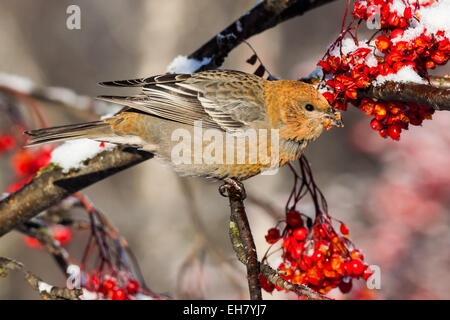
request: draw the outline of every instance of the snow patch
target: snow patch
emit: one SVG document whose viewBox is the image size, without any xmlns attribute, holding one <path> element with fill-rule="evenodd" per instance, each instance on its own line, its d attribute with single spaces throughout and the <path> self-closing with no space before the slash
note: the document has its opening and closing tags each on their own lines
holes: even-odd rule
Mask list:
<svg viewBox="0 0 450 320">
<path fill-rule="evenodd" d="M 446 37 L 450 37 L 450 0 L 441 0 L 429 6 L 421 8 L 419 11 L 420 19 L 420 24 L 427 29 L 427 33 L 432 33 L 434 34 L 441 30 L 442 30 L 446 33 Z"/>
<path fill-rule="evenodd" d="M 382 85 L 383 83 L 388 81 L 401 82 L 405 83 L 406 82 L 420 83 L 424 84 L 426 83 L 424 79 L 417 74 L 411 66 L 406 66 L 401 69 L 395 74 L 389 74 L 385 76 L 383 76 L 379 75 L 376 79 L 376 81 L 372 84 L 376 86 L 378 85 Z"/>
<path fill-rule="evenodd" d="M 106 150 L 110 150 L 114 149 L 115 145 L 113 144 L 105 143 L 104 147 L 100 147 L 100 142 L 89 139 L 79 139 L 75 140 L 71 140 L 64 143 L 58 147 L 52 152 L 51 157 L 51 163 L 56 164 L 63 168 L 63 173 L 66 173 L 70 171 L 70 169 L 79 169 L 84 167 L 84 161 L 92 158 L 98 154 Z"/>
<path fill-rule="evenodd" d="M 53 287 L 53 286 L 50 285 L 42 281 L 39 281 L 38 284 L 38 288 L 40 293 L 45 292 L 49 294 L 50 294 Z"/>
<path fill-rule="evenodd" d="M 97 300 L 98 298 L 98 294 L 95 292 L 90 291 L 84 288 L 82 288 L 83 294 L 79 296 L 79 299 L 84 300 Z"/>
<path fill-rule="evenodd" d="M 2 86 L 16 90 L 25 93 L 31 93 L 35 87 L 34 83 L 30 80 L 24 77 L 19 76 L 0 72 L 0 86 Z"/>
<path fill-rule="evenodd" d="M 167 68 L 167 72 L 172 73 L 192 73 L 196 71 L 201 67 L 204 65 L 208 64 L 213 59 L 210 57 L 206 57 L 201 60 L 201 61 L 196 59 L 185 57 L 187 56 L 178 55 L 169 65 Z"/>
</svg>

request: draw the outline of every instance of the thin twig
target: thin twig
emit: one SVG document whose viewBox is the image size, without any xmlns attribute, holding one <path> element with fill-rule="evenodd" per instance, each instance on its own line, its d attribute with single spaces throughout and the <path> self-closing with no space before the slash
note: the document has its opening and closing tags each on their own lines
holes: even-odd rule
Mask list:
<svg viewBox="0 0 450 320">
<path fill-rule="evenodd" d="M 231 231 L 230 234 L 234 248 L 239 248 L 236 252 L 240 261 L 246 265 L 250 295 L 250 300 L 262 300 L 261 288 L 259 278 L 259 262 L 258 262 L 256 249 L 243 202 L 246 197 L 244 186 L 240 181 L 227 178 L 224 185 L 221 186 L 219 190 L 222 195 L 229 198 L 230 208 L 231 208 L 230 227 L 236 229 Z M 240 244 L 235 243 L 237 238 L 240 239 Z"/>
<path fill-rule="evenodd" d="M 6 278 L 8 271 L 21 271 L 25 276 L 26 281 L 30 284 L 30 286 L 40 294 L 43 299 L 55 300 L 59 300 L 63 299 L 68 300 L 79 300 L 81 295 L 83 294 L 83 289 L 72 289 L 55 287 L 48 284 L 41 279 L 24 268 L 23 264 L 11 259 L 0 257 L 0 276 Z"/>
<path fill-rule="evenodd" d="M 293 292 L 300 296 L 304 297 L 310 300 L 333 300 L 325 296 L 312 290 L 306 286 L 302 285 L 294 284 L 282 278 L 278 273 L 278 272 L 266 264 L 260 264 L 260 270 L 261 274 L 269 281 L 273 284 L 285 290 Z"/>
</svg>

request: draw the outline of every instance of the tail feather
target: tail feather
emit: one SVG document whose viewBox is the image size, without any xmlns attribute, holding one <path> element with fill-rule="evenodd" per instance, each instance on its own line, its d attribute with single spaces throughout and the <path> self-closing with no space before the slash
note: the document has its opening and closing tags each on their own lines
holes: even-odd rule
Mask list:
<svg viewBox="0 0 450 320">
<path fill-rule="evenodd" d="M 109 124 L 103 121 L 95 121 L 86 123 L 69 125 L 59 126 L 28 131 L 24 132 L 31 137 L 28 142 L 27 146 L 33 146 L 46 143 L 85 138 L 89 138 L 96 139 L 94 138 L 106 137 L 112 134 Z"/>
</svg>

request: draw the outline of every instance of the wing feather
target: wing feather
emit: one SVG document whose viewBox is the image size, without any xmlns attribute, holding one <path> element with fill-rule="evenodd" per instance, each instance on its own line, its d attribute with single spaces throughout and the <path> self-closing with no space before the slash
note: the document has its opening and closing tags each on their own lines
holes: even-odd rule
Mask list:
<svg viewBox="0 0 450 320">
<path fill-rule="evenodd" d="M 246 127 L 249 122 L 257 120 L 265 120 L 266 116 L 262 94 L 262 79 L 256 76 L 236 71 L 211 70 L 192 74 L 169 74 L 137 79 L 103 82 L 102 85 L 120 87 L 143 87 L 143 93 L 132 97 L 108 96 L 101 96 L 100 99 L 121 104 L 148 114 L 193 126 L 194 121 L 202 121 L 202 125 L 207 128 L 213 128 L 225 130 L 233 130 Z"/>
</svg>

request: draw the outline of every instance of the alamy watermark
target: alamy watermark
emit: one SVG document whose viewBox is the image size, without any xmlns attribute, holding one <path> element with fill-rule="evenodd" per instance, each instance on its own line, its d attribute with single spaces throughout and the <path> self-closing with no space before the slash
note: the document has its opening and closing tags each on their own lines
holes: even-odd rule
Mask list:
<svg viewBox="0 0 450 320">
<path fill-rule="evenodd" d="M 202 125 L 202 121 L 194 121 L 194 126 L 192 131 L 182 128 L 175 129 L 172 133 L 171 137 L 171 141 L 177 143 L 172 147 L 171 154 L 171 160 L 174 165 L 188 164 L 223 165 L 231 165 L 252 164 L 260 166 L 263 174 L 268 175 L 276 174 L 278 169 L 280 160 L 279 151 L 279 143 L 280 141 L 278 129 L 254 129 L 250 128 L 245 130 L 238 129 L 226 132 L 216 129 L 204 129 Z"/>
<path fill-rule="evenodd" d="M 72 30 L 80 30 L 81 28 L 81 10 L 79 6 L 77 5 L 69 5 L 66 10 L 66 13 L 68 16 L 66 20 L 66 25 L 67 29 Z"/>
</svg>

